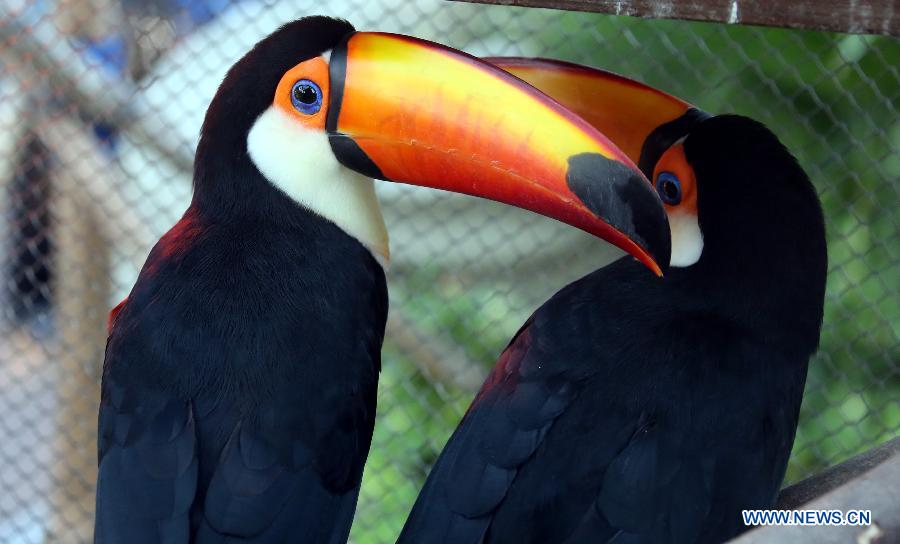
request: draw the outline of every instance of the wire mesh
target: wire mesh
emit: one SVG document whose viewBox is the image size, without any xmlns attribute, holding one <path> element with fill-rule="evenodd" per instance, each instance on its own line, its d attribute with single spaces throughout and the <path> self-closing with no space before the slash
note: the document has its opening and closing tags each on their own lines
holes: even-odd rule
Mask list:
<svg viewBox="0 0 900 544">
<path fill-rule="evenodd" d="M 189 201 L 191 156 L 205 109 L 226 69 L 257 40 L 284 22 L 314 12 L 346 17 L 360 29 L 401 32 L 445 43 L 477 55 L 549 56 L 606 68 L 647 82 L 685 98 L 709 111 L 743 113 L 767 123 L 799 158 L 819 190 L 827 218 L 830 264 L 825 321 L 820 351 L 812 362 L 788 479 L 792 482 L 900 433 L 900 247 L 897 215 L 900 169 L 900 40 L 886 38 L 631 18 L 420 0 L 228 2 L 224 0 L 1 0 L 0 9 L 0 301 L 0 543 L 89 542 L 92 523 L 99 368 L 102 363 L 107 310 L 127 294 L 151 245 L 181 214 Z M 528 314 L 558 288 L 617 256 L 602 243 L 543 218 L 483 201 L 403 187 L 378 186 L 396 258 L 389 275 L 391 310 L 379 394 L 378 420 L 351 540 L 392 543 L 430 466 L 495 357 Z"/>
</svg>

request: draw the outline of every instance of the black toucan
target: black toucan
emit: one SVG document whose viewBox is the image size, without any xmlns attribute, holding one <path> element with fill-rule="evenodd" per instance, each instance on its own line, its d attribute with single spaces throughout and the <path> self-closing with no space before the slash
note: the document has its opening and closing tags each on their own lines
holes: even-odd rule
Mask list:
<svg viewBox="0 0 900 544">
<path fill-rule="evenodd" d="M 95 541 L 106 544 L 267 543 L 330 543 L 347 541 L 374 422 L 376 391 L 387 306 L 384 265 L 388 260 L 387 237 L 371 178 L 410 183 L 491 198 L 548 215 L 612 241 L 659 274 L 669 261 L 669 234 L 665 213 L 649 183 L 632 162 L 597 130 L 529 85 L 478 59 L 438 45 L 398 35 L 357 32 L 345 21 L 313 16 L 288 24 L 261 41 L 228 72 L 207 112 L 195 158 L 194 196 L 184 216 L 153 248 L 129 297 L 112 312 L 102 380 Z"/>
<path fill-rule="evenodd" d="M 626 257 L 565 286 L 533 314 L 511 340 L 432 469 L 398 541 L 411 544 L 540 543 L 710 543 L 725 541 L 743 529 L 741 509 L 772 508 L 784 475 L 795 432 L 809 358 L 816 349 L 822 320 L 826 270 L 826 250 L 822 212 L 814 188 L 795 159 L 767 127 L 743 116 L 710 116 L 658 90 L 605 72 L 554 61 L 502 58 L 489 60 L 533 84 L 598 127 L 635 160 L 655 185 L 668 213 L 672 239 L 671 267 L 665 277 L 656 277 Z"/>
</svg>

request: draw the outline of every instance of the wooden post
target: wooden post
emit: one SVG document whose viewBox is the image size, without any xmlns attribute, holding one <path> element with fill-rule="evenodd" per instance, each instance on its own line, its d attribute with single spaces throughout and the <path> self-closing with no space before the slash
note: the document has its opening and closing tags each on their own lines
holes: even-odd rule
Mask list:
<svg viewBox="0 0 900 544">
<path fill-rule="evenodd" d="M 141 249 L 127 252 L 142 260 L 151 235 L 127 211 L 127 203 L 118 191 L 125 186 L 120 170 L 103 152 L 87 127 L 77 119 L 55 117 L 42 119 L 36 128 L 41 140 L 53 152 L 56 162 L 52 177 L 53 193 L 53 221 L 52 238 L 56 249 L 54 295 L 58 333 L 57 354 L 57 441 L 53 458 L 58 461 L 53 471 L 58 486 L 51 502 L 52 516 L 48 523 L 52 542 L 89 542 L 92 533 L 96 471 L 96 429 L 100 373 L 104 355 L 107 317 L 111 302 L 111 251 L 113 247 L 132 250 L 136 244 Z"/>
<path fill-rule="evenodd" d="M 109 253 L 106 249 L 102 226 L 92 206 L 70 186 L 57 189 L 53 209 L 55 222 L 53 231 L 56 244 L 56 282 L 54 287 L 59 335 L 57 384 L 56 441 L 53 458 L 56 462 L 53 471 L 56 483 L 50 506 L 48 542 L 81 543 L 90 541 L 93 527 L 94 489 L 96 478 L 96 429 L 99 392 L 99 369 L 103 359 L 106 308 L 109 289 Z"/>
<path fill-rule="evenodd" d="M 96 473 L 96 430 L 100 375 L 104 355 L 108 315 L 113 289 L 111 278 L 113 249 L 133 259 L 134 270 L 139 268 L 155 237 L 136 214 L 129 213 L 129 203 L 123 191 L 128 187 L 123 172 L 113 160 L 105 154 L 88 128 L 78 119 L 54 116 L 40 118 L 35 129 L 45 145 L 52 151 L 56 162 L 52 175 L 53 195 L 52 205 L 53 221 L 52 237 L 56 250 L 54 295 L 58 333 L 57 354 L 57 441 L 53 458 L 58 462 L 53 471 L 58 486 L 51 500 L 50 541 L 57 543 L 80 543 L 89 541 L 92 535 Z"/>
<path fill-rule="evenodd" d="M 900 0 L 861 0 L 849 2 L 842 0 L 673 0 L 457 0 L 477 3 L 596 12 L 618 15 L 660 19 L 681 19 L 727 23 L 769 26 L 863 34 L 879 34 L 900 36 Z"/>
</svg>

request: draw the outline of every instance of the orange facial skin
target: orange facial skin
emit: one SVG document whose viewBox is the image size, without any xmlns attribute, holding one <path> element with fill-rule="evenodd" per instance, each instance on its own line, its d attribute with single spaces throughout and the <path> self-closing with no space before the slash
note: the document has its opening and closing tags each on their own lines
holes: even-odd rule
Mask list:
<svg viewBox="0 0 900 544">
<path fill-rule="evenodd" d="M 329 66 L 323 57 L 319 56 L 302 62 L 287 71 L 282 77 L 276 89 L 274 100 L 276 106 L 309 129 L 324 130 L 329 102 L 330 85 Z M 303 79 L 309 80 L 317 84 L 322 92 L 322 105 L 319 111 L 310 115 L 299 112 L 293 105 L 291 95 L 294 84 Z"/>
<path fill-rule="evenodd" d="M 696 178 L 693 169 L 687 161 L 684 150 L 683 143 L 679 142 L 671 146 L 661 157 L 654 170 L 653 176 L 654 182 L 661 172 L 669 172 L 676 175 L 680 183 L 682 196 L 680 203 L 674 206 L 664 203 L 667 213 L 678 211 L 697 217 L 697 197 Z"/>
</svg>

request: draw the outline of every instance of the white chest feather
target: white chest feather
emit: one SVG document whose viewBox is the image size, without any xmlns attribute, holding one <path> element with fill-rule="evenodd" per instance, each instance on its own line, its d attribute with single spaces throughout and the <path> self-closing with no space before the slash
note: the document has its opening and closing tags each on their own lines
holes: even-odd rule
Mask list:
<svg viewBox="0 0 900 544">
<path fill-rule="evenodd" d="M 703 236 L 696 216 L 689 213 L 676 212 L 669 215 L 669 221 L 671 232 L 671 256 L 670 265 L 676 267 L 687 267 L 696 263 L 702 254 L 703 246 Z"/>
<path fill-rule="evenodd" d="M 322 131 L 304 128 L 276 107 L 269 107 L 256 121 L 248 134 L 247 149 L 249 156 L 259 170 L 272 184 L 301 205 L 335 224 L 369 249 L 382 266 L 386 267 L 390 259 L 388 236 L 372 180 L 343 166 L 334 156 L 326 134 Z"/>
</svg>

